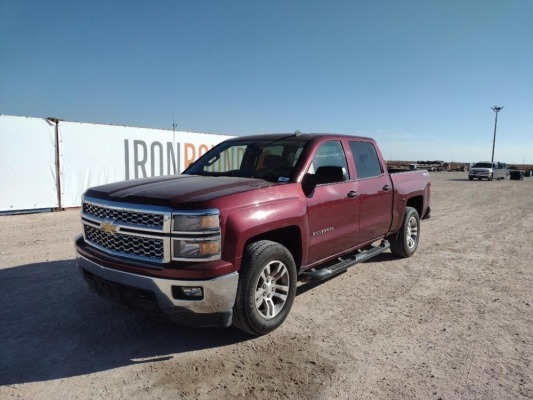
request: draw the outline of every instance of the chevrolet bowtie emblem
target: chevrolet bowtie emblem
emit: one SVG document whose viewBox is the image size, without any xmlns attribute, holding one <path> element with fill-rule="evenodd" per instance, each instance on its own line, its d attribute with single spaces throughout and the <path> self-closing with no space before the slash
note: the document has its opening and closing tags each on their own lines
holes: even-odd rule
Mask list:
<svg viewBox="0 0 533 400">
<path fill-rule="evenodd" d="M 111 222 L 102 222 L 100 226 L 103 231 L 110 234 L 114 234 L 118 231 L 118 227 Z"/>
</svg>

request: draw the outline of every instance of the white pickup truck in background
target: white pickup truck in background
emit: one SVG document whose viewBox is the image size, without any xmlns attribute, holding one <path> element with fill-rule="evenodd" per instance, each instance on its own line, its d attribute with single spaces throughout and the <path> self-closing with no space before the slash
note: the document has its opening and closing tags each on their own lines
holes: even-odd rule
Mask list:
<svg viewBox="0 0 533 400">
<path fill-rule="evenodd" d="M 479 162 L 470 167 L 468 174 L 469 181 L 475 178 L 480 180 L 484 179 L 491 180 L 495 179 L 498 180 L 504 180 L 511 174 L 507 168 L 505 163 L 483 161 L 485 162 Z"/>
</svg>

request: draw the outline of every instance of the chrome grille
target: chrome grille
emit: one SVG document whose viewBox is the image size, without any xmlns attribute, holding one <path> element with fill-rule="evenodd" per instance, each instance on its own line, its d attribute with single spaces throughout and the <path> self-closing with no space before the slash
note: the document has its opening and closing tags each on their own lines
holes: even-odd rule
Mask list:
<svg viewBox="0 0 533 400">
<path fill-rule="evenodd" d="M 86 240 L 98 246 L 116 253 L 122 254 L 126 256 L 134 256 L 161 262 L 164 258 L 164 243 L 163 239 L 150 238 L 118 233 L 112 234 L 88 225 L 84 225 Z"/>
<path fill-rule="evenodd" d="M 119 222 L 132 225 L 136 225 L 151 228 L 157 228 L 162 230 L 164 225 L 164 214 L 131 211 L 105 207 L 85 202 L 83 204 L 83 213 L 100 219 L 111 220 L 115 222 Z"/>
</svg>

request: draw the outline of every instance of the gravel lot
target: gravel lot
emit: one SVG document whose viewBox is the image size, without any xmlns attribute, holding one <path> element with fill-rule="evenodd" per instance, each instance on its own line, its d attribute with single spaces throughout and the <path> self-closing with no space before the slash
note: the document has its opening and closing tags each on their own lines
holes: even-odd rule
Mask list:
<svg viewBox="0 0 533 400">
<path fill-rule="evenodd" d="M 73 238 L 80 228 L 78 211 L 0 217 L 0 399 L 77 399 L 96 398 L 119 399 L 228 399 L 236 397 L 272 399 L 533 399 L 533 177 L 520 181 L 467 181 L 465 173 L 433 173 L 432 218 L 422 222 L 422 239 L 417 253 L 411 259 L 397 259 L 386 253 L 320 285 L 301 285 L 290 316 L 278 330 L 259 338 L 251 338 L 234 329 L 196 329 L 176 326 L 155 315 L 110 304 L 88 292 L 74 262 Z"/>
</svg>

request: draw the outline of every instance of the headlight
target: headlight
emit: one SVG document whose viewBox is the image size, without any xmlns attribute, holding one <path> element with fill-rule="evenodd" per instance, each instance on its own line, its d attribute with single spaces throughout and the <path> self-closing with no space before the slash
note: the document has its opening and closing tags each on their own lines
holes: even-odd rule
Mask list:
<svg viewBox="0 0 533 400">
<path fill-rule="evenodd" d="M 221 255 L 221 243 L 219 210 L 183 211 L 173 213 L 172 220 L 172 259 L 178 261 L 203 261 L 220 259 Z"/>
<path fill-rule="evenodd" d="M 173 232 L 182 233 L 193 233 L 209 231 L 214 231 L 218 230 L 220 226 L 218 213 L 214 214 L 206 214 L 202 215 L 194 214 L 177 214 L 173 215 L 173 222 L 172 227 Z"/>
<path fill-rule="evenodd" d="M 173 259 L 190 260 L 205 260 L 218 259 L 220 256 L 220 237 L 209 237 L 211 238 L 195 239 L 173 239 L 172 243 L 173 251 Z"/>
</svg>

